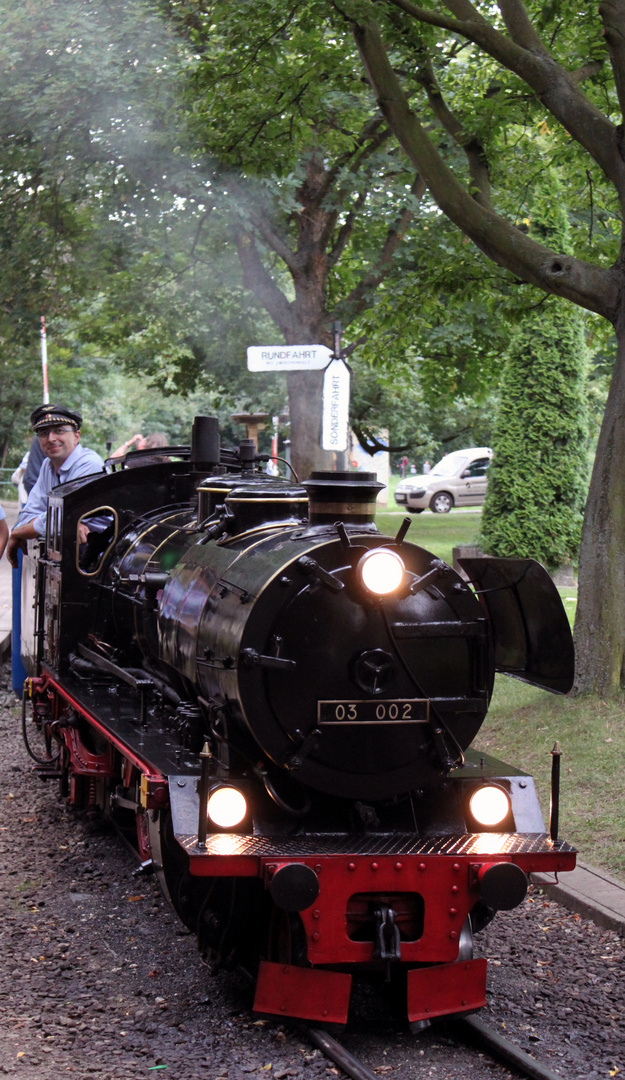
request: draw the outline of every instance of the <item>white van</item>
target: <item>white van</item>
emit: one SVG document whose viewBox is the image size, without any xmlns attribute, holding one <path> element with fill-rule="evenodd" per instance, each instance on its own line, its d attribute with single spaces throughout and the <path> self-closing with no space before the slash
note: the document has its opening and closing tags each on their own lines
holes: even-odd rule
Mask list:
<svg viewBox="0 0 625 1080">
<path fill-rule="evenodd" d="M 395 493 L 395 503 L 411 512 L 418 514 L 429 507 L 434 513 L 447 513 L 455 506 L 474 506 L 484 503 L 487 485 L 487 470 L 493 455 L 492 450 L 486 446 L 453 451 L 438 462 L 428 474 L 407 477 L 398 484 Z"/>
</svg>

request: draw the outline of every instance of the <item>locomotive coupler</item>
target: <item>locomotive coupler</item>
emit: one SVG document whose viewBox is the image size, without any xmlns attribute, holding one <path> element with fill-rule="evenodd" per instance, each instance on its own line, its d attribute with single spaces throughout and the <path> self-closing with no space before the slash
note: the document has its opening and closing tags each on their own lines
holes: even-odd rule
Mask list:
<svg viewBox="0 0 625 1080">
<path fill-rule="evenodd" d="M 392 907 L 383 904 L 374 911 L 375 929 L 375 938 L 374 957 L 387 962 L 400 960 L 400 933 L 395 921 L 396 913 Z"/>
</svg>

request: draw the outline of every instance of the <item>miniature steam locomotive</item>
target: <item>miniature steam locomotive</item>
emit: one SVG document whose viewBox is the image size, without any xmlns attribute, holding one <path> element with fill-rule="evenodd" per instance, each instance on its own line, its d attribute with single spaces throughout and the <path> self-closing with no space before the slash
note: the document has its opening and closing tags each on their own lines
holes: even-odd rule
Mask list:
<svg viewBox="0 0 625 1080">
<path fill-rule="evenodd" d="M 32 545 L 23 567 L 22 657 L 29 673 L 24 696 L 24 730 L 41 779 L 57 778 L 70 804 L 97 807 L 133 836 L 143 872 L 153 872 L 174 908 L 216 965 L 240 961 L 258 968 L 254 1007 L 260 1013 L 338 1024 L 346 1021 L 353 973 L 368 971 L 400 983 L 413 1030 L 437 1016 L 472 1011 L 485 1003 L 486 960 L 473 958 L 473 934 L 495 914 L 522 902 L 529 872 L 572 870 L 576 852 L 544 828 L 531 776 L 469 748 L 487 712 L 496 669 L 556 692 L 567 692 L 574 676 L 571 634 L 557 591 L 543 568 L 531 560 L 467 559 L 461 564 L 470 582 L 407 538 L 408 518 L 394 538 L 381 535 L 373 522 L 378 484 L 373 473 L 317 473 L 302 484 L 265 476 L 252 442 L 224 451 L 214 417 L 195 418 L 191 447 L 171 448 L 172 459 L 135 468 L 110 461 L 104 473 L 71 482 L 50 492 L 46 541 Z M 78 540 L 81 522 L 90 527 L 87 545 Z"/>
</svg>

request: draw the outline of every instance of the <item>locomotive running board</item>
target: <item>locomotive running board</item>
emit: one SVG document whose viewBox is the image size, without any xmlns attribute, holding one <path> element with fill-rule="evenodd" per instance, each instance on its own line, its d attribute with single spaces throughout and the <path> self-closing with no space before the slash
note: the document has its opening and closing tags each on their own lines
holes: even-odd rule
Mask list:
<svg viewBox="0 0 625 1080">
<path fill-rule="evenodd" d="M 458 558 L 459 564 L 475 587 L 479 598 L 487 610 L 494 634 L 496 670 L 515 678 L 555 693 L 566 694 L 572 688 L 574 676 L 574 652 L 568 619 L 556 586 L 545 568 L 534 559 L 484 558 Z"/>
</svg>

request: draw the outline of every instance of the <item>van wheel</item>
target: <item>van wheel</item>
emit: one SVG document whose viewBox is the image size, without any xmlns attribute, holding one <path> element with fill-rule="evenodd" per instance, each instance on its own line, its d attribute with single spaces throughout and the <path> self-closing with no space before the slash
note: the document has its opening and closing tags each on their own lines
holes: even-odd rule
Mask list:
<svg viewBox="0 0 625 1080">
<path fill-rule="evenodd" d="M 431 510 L 435 513 L 448 513 L 454 505 L 453 497 L 448 492 L 437 492 L 432 498 L 429 505 Z"/>
</svg>

